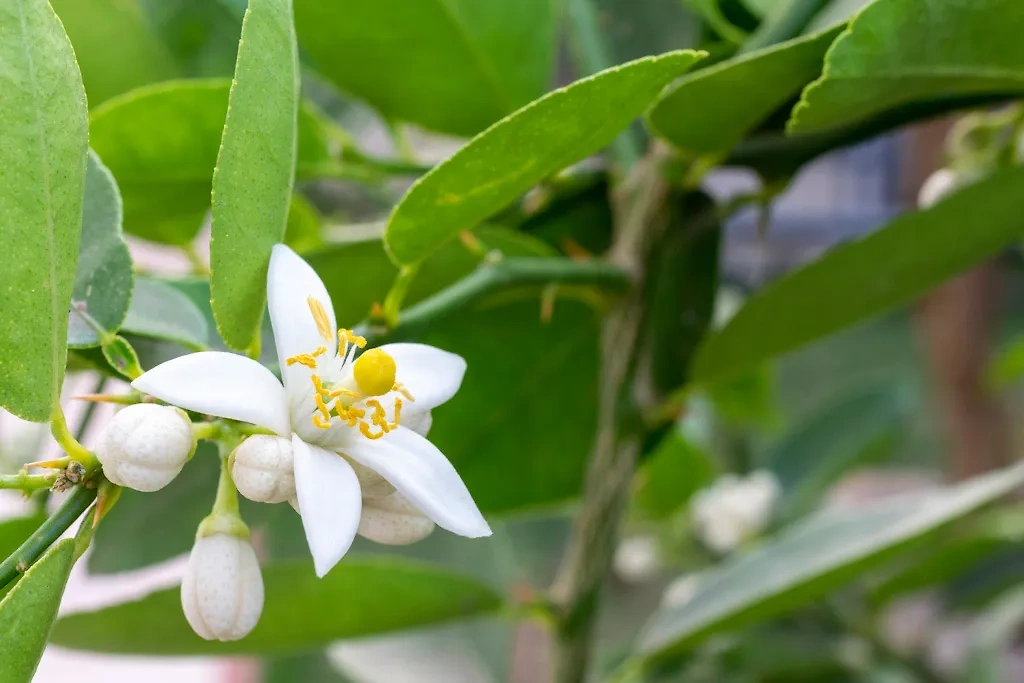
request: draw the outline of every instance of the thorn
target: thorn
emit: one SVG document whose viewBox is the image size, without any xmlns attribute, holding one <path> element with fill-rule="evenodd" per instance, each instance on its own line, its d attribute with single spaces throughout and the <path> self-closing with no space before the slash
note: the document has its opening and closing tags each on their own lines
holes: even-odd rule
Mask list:
<svg viewBox="0 0 1024 683">
<path fill-rule="evenodd" d="M 65 469 L 70 463 L 70 457 L 65 456 L 57 459 L 26 463 L 22 468 L 27 468 L 31 467 L 49 469 Z"/>
<path fill-rule="evenodd" d="M 110 403 L 128 405 L 140 403 L 145 399 L 137 392 L 132 392 L 128 394 L 89 394 L 74 396 L 73 399 L 99 403 Z"/>
<path fill-rule="evenodd" d="M 550 323 L 553 317 L 558 291 L 558 284 L 551 284 L 544 287 L 541 293 L 541 297 L 540 320 L 542 324 L 546 324 Z"/>
<path fill-rule="evenodd" d="M 569 237 L 565 237 L 562 241 L 562 246 L 563 250 L 570 259 L 577 261 L 584 261 L 591 260 L 594 255 L 575 240 Z"/>
</svg>

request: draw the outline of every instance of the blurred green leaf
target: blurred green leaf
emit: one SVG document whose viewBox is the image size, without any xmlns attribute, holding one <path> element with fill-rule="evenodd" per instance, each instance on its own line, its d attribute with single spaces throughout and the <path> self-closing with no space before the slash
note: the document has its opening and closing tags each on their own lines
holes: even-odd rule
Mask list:
<svg viewBox="0 0 1024 683">
<path fill-rule="evenodd" d="M 366 318 L 373 303 L 382 303 L 399 271 L 387 256 L 380 238 L 362 240 L 331 245 L 322 250 L 306 254 L 306 258 L 323 280 L 334 304 L 337 319 L 343 324 L 354 325 Z M 467 250 L 461 243 L 451 242 L 445 245 L 422 264 L 407 293 L 405 305 L 410 306 L 454 283 L 471 272 L 480 265 L 480 257 Z M 535 238 L 500 227 L 483 226 L 475 234 L 488 249 L 499 251 L 506 256 L 554 256 L 553 250 Z"/>
<path fill-rule="evenodd" d="M 792 133 L 806 133 L 858 122 L 907 103 L 934 99 L 1010 97 L 1024 93 L 1024 45 L 1019 38 L 1024 28 L 1024 6 L 1017 0 L 976 0 L 972 2 L 950 2 L 946 0 L 880 0 L 865 8 L 829 52 L 822 77 L 806 89 L 800 102 L 794 109 L 787 129 Z"/>
<path fill-rule="evenodd" d="M 980 614 L 974 622 L 971 634 L 965 669 L 965 680 L 971 683 L 1002 683 L 1012 679 L 1010 655 L 1024 621 L 1024 585 L 1019 587 L 1001 597 Z"/>
<path fill-rule="evenodd" d="M 3 656 L 0 660 L 0 679 L 6 683 L 28 683 L 32 680 L 52 628 L 67 580 L 74 563 L 75 540 L 66 538 L 55 545 L 25 573 L 11 591 L 0 602 L 0 622 L 2 629 Z"/>
<path fill-rule="evenodd" d="M 171 284 L 154 278 L 140 277 L 136 281 L 135 292 L 122 328 L 125 332 L 173 342 L 194 350 L 200 350 L 207 347 L 210 333 L 207 319 L 188 297 Z"/>
<path fill-rule="evenodd" d="M 124 320 L 132 297 L 133 285 L 133 262 L 122 232 L 122 207 L 120 195 L 114 178 L 95 153 L 90 150 L 87 167 L 81 233 L 72 302 L 72 306 L 84 311 L 107 332 L 116 332 Z M 96 346 L 100 343 L 99 335 L 74 311 L 70 311 L 68 325 L 68 345 L 72 347 Z"/>
<path fill-rule="evenodd" d="M 266 304 L 266 280 L 272 246 L 284 239 L 295 174 L 299 93 L 298 58 L 290 0 L 250 0 L 242 26 L 236 66 L 220 148 L 212 182 L 212 232 L 210 246 L 211 302 L 218 332 L 229 347 L 242 351 L 259 342 L 260 324 Z"/>
<path fill-rule="evenodd" d="M 260 622 L 248 636 L 236 642 L 213 642 L 200 639 L 187 624 L 181 609 L 179 587 L 156 592 L 138 600 L 95 611 L 70 615 L 58 620 L 51 637 L 55 644 L 75 649 L 129 654 L 180 655 L 267 654 L 296 652 L 324 646 L 336 640 L 377 634 L 490 613 L 501 607 L 501 598 L 489 588 L 473 580 L 426 565 L 405 561 L 349 557 L 322 579 L 317 578 L 310 562 L 290 562 L 268 565 L 262 568 L 266 597 Z"/>
<path fill-rule="evenodd" d="M 1024 232 L 1024 194 L 1017 191 L 1024 183 L 1024 167 L 1003 169 L 976 184 L 962 190 L 928 210 L 901 215 L 883 229 L 855 242 L 839 246 L 817 261 L 778 280 L 754 296 L 721 331 L 708 337 L 696 359 L 694 374 L 697 380 L 710 381 L 735 373 L 913 299 L 938 284 L 1019 239 Z"/>
<path fill-rule="evenodd" d="M 653 54 L 697 46 L 700 32 L 700 20 L 679 0 L 647 0 L 639 3 L 634 0 L 587 0 L 593 2 L 598 14 L 600 29 L 610 48 L 613 63 L 622 63 Z"/>
<path fill-rule="evenodd" d="M 840 22 L 846 21 L 874 0 L 831 0 L 813 19 L 806 29 L 806 33 L 814 33 Z"/>
<path fill-rule="evenodd" d="M 0 522 L 0 558 L 8 558 L 46 519 L 45 513 L 38 513 L 9 519 Z"/>
<path fill-rule="evenodd" d="M 476 0 L 379 0 L 370 3 L 353 0 L 296 0 L 295 17 L 300 43 L 322 73 L 341 89 L 368 101 L 388 119 L 408 121 L 445 133 L 471 136 L 544 93 L 551 79 L 555 53 L 557 0 L 519 0 L 515 2 L 480 2 Z"/>
<path fill-rule="evenodd" d="M 783 489 L 778 514 L 782 519 L 794 519 L 814 509 L 833 484 L 853 469 L 881 459 L 892 452 L 907 427 L 910 407 L 898 386 L 861 390 L 824 409 L 804 422 L 773 446 L 768 456 L 768 467 L 776 474 Z"/>
<path fill-rule="evenodd" d="M 90 108 L 94 108 L 112 97 L 144 85 L 181 76 L 176 61 L 147 23 L 137 0 L 51 0 L 51 5 L 60 18 L 73 46 L 76 58 L 81 70 Z"/>
<path fill-rule="evenodd" d="M 688 69 L 702 55 L 692 51 L 679 51 L 636 61 L 598 73 L 549 94 L 495 124 L 416 182 L 392 213 L 384 238 L 390 253 L 399 264 L 419 263 L 446 241 L 465 229 L 469 229 L 503 208 L 540 181 L 604 147 L 654 100 L 665 84 Z"/>
<path fill-rule="evenodd" d="M 90 143 L 113 173 L 119 184 L 124 204 L 124 229 L 129 233 L 154 241 L 177 245 L 186 244 L 196 236 L 211 205 L 211 186 L 226 115 L 230 81 L 221 79 L 163 82 L 132 91 L 109 101 L 92 113 L 90 124 Z M 302 178 L 316 175 L 318 167 L 333 159 L 325 120 L 307 102 L 299 106 L 297 175 Z"/>
<path fill-rule="evenodd" d="M 3 235 L 0 275 L 3 304 L 0 315 L 0 406 L 25 419 L 40 422 L 49 420 L 52 405 L 59 401 L 67 353 L 67 313 L 73 291 L 81 228 L 87 152 L 87 115 L 85 94 L 72 48 L 58 18 L 45 0 L 11 0 L 0 5 L 0 102 L 0 127 L 5 133 L 0 149 L 0 223 Z"/>
<path fill-rule="evenodd" d="M 558 301 L 551 322 L 541 323 L 538 299 L 532 299 L 468 311 L 433 324 L 420 341 L 464 356 L 469 366 L 463 384 L 455 397 L 435 411 L 430 438 L 454 464 L 483 512 L 506 513 L 533 507 L 548 506 L 571 499 L 578 493 L 596 425 L 596 404 L 599 326 L 598 314 L 586 306 L 566 298 Z"/>
<path fill-rule="evenodd" d="M 725 152 L 770 116 L 776 109 L 792 99 L 807 84 L 820 74 L 825 53 L 842 28 L 836 27 L 820 33 L 795 39 L 753 52 L 737 56 L 683 77 L 666 92 L 649 114 L 648 122 L 655 134 L 666 139 L 682 151 L 695 156 Z"/>
<path fill-rule="evenodd" d="M 640 640 L 640 651 L 653 660 L 686 651 L 711 635 L 755 623 L 814 600 L 884 562 L 949 523 L 1019 488 L 1024 482 L 1024 464 L 975 478 L 941 492 L 910 496 L 904 496 L 849 511 L 829 510 L 804 520 L 758 548 L 730 559 L 720 566 L 702 574 L 700 590 L 692 600 L 680 606 L 664 608 L 656 613 Z"/>
<path fill-rule="evenodd" d="M 264 661 L 261 683 L 295 683 L 299 680 L 303 683 L 345 683 L 349 680 L 334 669 L 324 652 L 316 652 L 269 658 Z"/>
<path fill-rule="evenodd" d="M 247 5 L 247 0 L 138 0 L 144 15 L 160 42 L 173 56 L 183 75 L 195 77 L 230 76 L 233 72 L 243 16 Z"/>
<path fill-rule="evenodd" d="M 287 219 L 284 243 L 300 253 L 311 251 L 326 246 L 321 231 L 321 219 L 315 207 L 302 194 L 296 193 L 292 195 Z"/>
</svg>

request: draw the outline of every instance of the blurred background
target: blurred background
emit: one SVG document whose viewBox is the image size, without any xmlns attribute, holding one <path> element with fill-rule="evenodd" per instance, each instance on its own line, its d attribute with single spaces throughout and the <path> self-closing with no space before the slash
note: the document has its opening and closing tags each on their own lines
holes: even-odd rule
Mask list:
<svg viewBox="0 0 1024 683">
<path fill-rule="evenodd" d="M 818 342 L 744 376 L 714 394 L 693 396 L 669 440 L 644 463 L 602 612 L 599 657 L 609 665 L 621 658 L 653 609 L 666 600 L 686 600 L 696 578 L 681 569 L 742 544 L 701 539 L 694 495 L 724 474 L 773 473 L 773 513 L 751 535 L 766 534 L 809 511 L 825 507 L 850 508 L 910 490 L 925 490 L 1012 462 L 1023 396 L 1014 387 L 1024 346 L 1024 273 L 1018 253 L 1008 253 L 927 294 L 910 306 Z M 804 681 L 885 681 L 952 680 L 963 671 L 977 617 L 1024 577 L 1024 521 L 1018 508 L 999 530 L 938 578 L 895 573 L 871 585 L 885 613 L 881 644 L 847 629 L 829 630 L 828 616 L 811 609 L 744 632 L 739 641 L 718 644 L 752 674 L 726 679 L 715 663 L 683 680 Z M 720 326 L 754 291 L 837 244 L 865 235 L 915 205 L 919 187 L 942 162 L 944 140 L 953 118 L 928 122 L 825 155 L 804 167 L 769 207 L 749 206 L 731 215 L 725 226 L 715 324 Z M 189 681 L 217 683 L 323 681 L 362 683 L 544 681 L 549 652 L 548 636 L 534 625 L 487 620 L 338 644 L 326 652 L 273 660 L 152 658 L 84 654 L 49 647 L 35 680 L 45 683 L 63 681 L 72 669 L 77 681 Z M 51 0 L 72 38 L 92 107 L 139 86 L 173 78 L 231 76 L 244 0 Z M 526 599 L 550 585 L 568 532 L 572 509 L 568 506 L 496 520 L 492 542 L 476 543 L 440 533 L 401 551 L 358 542 L 357 552 L 396 552 L 453 566 Z M 595 0 L 602 27 L 613 40 L 616 61 L 715 41 L 716 31 L 699 7 L 676 0 Z M 463 141 L 407 126 L 399 139 L 369 107 L 340 93 L 309 68 L 303 92 L 349 132 L 363 150 L 378 156 L 410 155 L 424 165 L 445 158 Z M 312 248 L 378 233 L 387 213 L 409 184 L 395 181 L 374 187 L 334 180 L 305 183 L 300 189 L 323 220 L 308 237 Z M 90 609 L 178 583 L 185 564 L 182 555 L 141 570 L 116 571 L 138 563 L 122 556 L 76 566 L 61 613 Z M 136 267 L 148 274 L 186 278 L 204 269 L 208 232 L 204 229 L 188 252 L 128 236 Z M 0 426 L 0 456 L 10 472 L 50 441 L 46 433 L 4 414 Z M 759 190 L 762 181 L 749 170 L 723 168 L 708 175 L 704 189 L 721 203 Z M 611 226 L 606 201 L 600 197 L 571 206 L 576 221 L 598 238 L 579 247 L 597 253 Z M 264 536 L 265 552 L 288 556 L 305 552 L 296 517 L 290 532 Z M 70 377 L 65 395 L 118 390 L 116 382 L 85 370 Z M 1004 651 L 1006 681 L 1024 681 L 1024 651 L 1020 646 Z M 556 86 L 578 78 L 568 42 L 560 41 Z M 740 2 L 722 2 L 732 23 L 757 22 L 751 11 Z M 22 513 L 27 503 L 5 491 L 0 508 L 6 517 Z M 160 535 L 161 529 L 125 519 L 123 533 Z M 86 407 L 69 399 L 71 424 L 81 421 Z M 922 662 L 935 679 L 923 677 L 908 661 Z M 268 547 L 290 537 L 295 547 Z M 921 550 L 922 564 L 936 548 Z"/>
</svg>

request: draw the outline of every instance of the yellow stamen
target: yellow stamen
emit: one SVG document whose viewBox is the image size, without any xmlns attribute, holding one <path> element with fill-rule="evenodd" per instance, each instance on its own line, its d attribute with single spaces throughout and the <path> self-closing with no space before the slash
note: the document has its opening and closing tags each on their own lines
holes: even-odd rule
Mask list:
<svg viewBox="0 0 1024 683">
<path fill-rule="evenodd" d="M 299 354 L 286 359 L 286 365 L 291 366 L 295 364 L 301 364 L 315 370 L 317 367 L 317 362 L 313 354 Z"/>
<path fill-rule="evenodd" d="M 363 349 L 367 343 L 367 341 L 364 337 L 355 335 L 353 331 L 343 328 L 338 330 L 338 334 L 339 342 L 343 344 L 350 343 L 355 344 L 357 348 Z"/>
<path fill-rule="evenodd" d="M 329 422 L 325 422 L 319 413 L 314 413 L 312 417 L 313 424 L 317 427 L 323 429 L 330 429 L 330 426 Z"/>
<path fill-rule="evenodd" d="M 415 398 L 401 382 L 397 382 L 392 386 L 392 390 L 400 393 L 404 397 L 411 402 L 415 402 Z"/>
<path fill-rule="evenodd" d="M 386 434 L 383 430 L 379 432 L 375 433 L 371 432 L 369 424 L 365 422 L 361 422 L 359 426 L 361 434 L 369 439 L 374 440 L 381 438 Z"/>
<path fill-rule="evenodd" d="M 307 302 L 319 332 L 325 341 L 332 341 L 333 335 L 329 317 L 322 303 L 314 297 L 308 296 Z"/>
<path fill-rule="evenodd" d="M 352 398 L 357 399 L 362 398 L 361 394 L 355 391 L 347 389 L 342 388 L 329 391 L 329 395 L 331 398 L 335 398 L 343 396 Z"/>
<path fill-rule="evenodd" d="M 314 357 L 317 357 L 326 353 L 328 347 L 324 346 L 320 346 L 310 354 Z"/>
<path fill-rule="evenodd" d="M 314 399 L 320 412 L 325 422 L 329 422 L 331 418 L 330 417 L 330 413 L 321 395 L 318 393 L 314 395 Z"/>
</svg>

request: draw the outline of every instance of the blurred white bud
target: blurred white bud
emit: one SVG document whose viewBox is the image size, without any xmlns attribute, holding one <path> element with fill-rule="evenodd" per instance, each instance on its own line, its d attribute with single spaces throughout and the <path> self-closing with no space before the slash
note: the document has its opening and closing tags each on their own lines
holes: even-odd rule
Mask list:
<svg viewBox="0 0 1024 683">
<path fill-rule="evenodd" d="M 121 409 L 106 425 L 95 452 L 103 467 L 104 475 L 115 484 L 146 492 L 159 490 L 173 480 L 193 453 L 195 445 L 189 418 L 183 411 L 173 407 L 142 403 Z"/>
<path fill-rule="evenodd" d="M 225 533 L 217 533 L 197 539 L 192 549 L 181 588 L 182 607 L 187 620 L 197 634 L 207 640 L 231 641 L 240 639 L 247 635 L 258 623 L 264 603 L 264 587 L 255 551 L 249 540 Z"/>
<path fill-rule="evenodd" d="M 294 475 L 294 462 L 292 446 L 290 439 L 271 435 L 255 435 L 249 437 L 238 446 L 233 453 L 231 475 L 238 491 L 247 498 L 256 502 L 275 503 L 287 501 L 296 495 Z"/>
<path fill-rule="evenodd" d="M 697 493 L 691 504 L 691 516 L 697 536 L 707 547 L 720 554 L 731 552 L 747 541 L 759 535 L 770 523 L 773 509 L 781 492 L 777 479 L 771 472 L 757 471 L 742 479 L 730 474 L 720 478 L 709 487 Z"/>
<path fill-rule="evenodd" d="M 711 325 L 712 329 L 719 329 L 723 327 L 731 320 L 744 304 L 745 298 L 742 291 L 735 287 L 727 285 L 718 288 L 714 304 L 713 317 Z"/>
<path fill-rule="evenodd" d="M 383 477 L 372 469 L 350 459 L 349 462 L 355 472 L 360 485 L 362 496 L 364 500 L 377 500 L 389 496 L 395 492 L 395 488 Z"/>
<path fill-rule="evenodd" d="M 374 500 L 364 499 L 358 530 L 359 535 L 375 542 L 387 545 L 407 545 L 424 539 L 434 530 L 435 524 L 409 503 L 407 499 L 397 491 L 385 497 Z"/>
<path fill-rule="evenodd" d="M 656 540 L 650 536 L 636 536 L 622 540 L 616 549 L 613 559 L 613 569 L 619 578 L 629 583 L 639 583 L 652 579 L 661 566 L 659 549 Z"/>
<path fill-rule="evenodd" d="M 667 607 L 680 607 L 688 603 L 696 595 L 699 585 L 699 574 L 686 574 L 675 579 L 667 586 L 663 594 L 661 601 L 662 606 Z"/>
<path fill-rule="evenodd" d="M 918 206 L 922 209 L 929 208 L 956 190 L 960 183 L 958 175 L 950 169 L 942 168 L 931 174 L 921 186 L 918 196 Z"/>
</svg>

